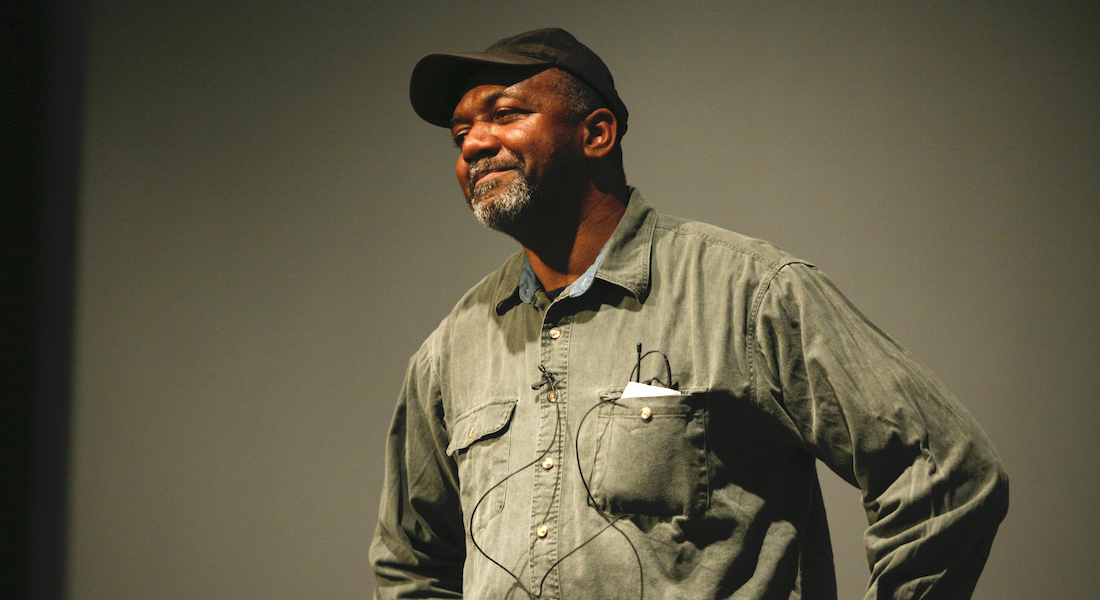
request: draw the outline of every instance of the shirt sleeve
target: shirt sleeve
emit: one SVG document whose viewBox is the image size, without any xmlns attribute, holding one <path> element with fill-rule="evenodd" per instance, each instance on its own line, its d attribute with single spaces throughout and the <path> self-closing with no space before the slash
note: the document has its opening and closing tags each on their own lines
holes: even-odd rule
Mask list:
<svg viewBox="0 0 1100 600">
<path fill-rule="evenodd" d="M 841 477 L 860 488 L 869 526 L 864 537 L 871 575 L 867 599 L 969 599 L 986 560 L 994 535 L 1008 507 L 1008 479 L 990 441 L 969 413 L 920 362 L 871 323 L 815 267 L 794 263 L 780 269 L 760 295 L 755 328 L 756 395 L 759 405 L 793 430 L 811 452 Z"/>
<path fill-rule="evenodd" d="M 376 599 L 385 600 L 405 598 L 437 599 L 462 597 L 462 572 L 465 555 L 464 530 L 459 499 L 457 467 L 446 453 L 448 436 L 442 418 L 441 394 L 432 367 L 428 341 L 411 360 L 389 433 L 386 446 L 385 475 L 377 528 L 371 545 L 370 556 L 376 579 Z"/>
</svg>

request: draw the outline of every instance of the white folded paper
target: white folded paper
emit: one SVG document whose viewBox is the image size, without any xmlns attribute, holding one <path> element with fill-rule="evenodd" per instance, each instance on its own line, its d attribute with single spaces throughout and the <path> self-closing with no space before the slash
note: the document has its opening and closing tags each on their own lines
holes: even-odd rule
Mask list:
<svg viewBox="0 0 1100 600">
<path fill-rule="evenodd" d="M 627 385 L 621 397 L 622 398 L 650 397 L 659 396 L 667 396 L 680 395 L 680 392 L 672 389 L 656 386 L 649 385 L 631 381 Z"/>
</svg>

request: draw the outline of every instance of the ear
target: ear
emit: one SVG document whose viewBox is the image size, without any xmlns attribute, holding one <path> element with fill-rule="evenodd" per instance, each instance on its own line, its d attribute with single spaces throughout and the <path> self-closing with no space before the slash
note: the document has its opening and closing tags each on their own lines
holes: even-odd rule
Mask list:
<svg viewBox="0 0 1100 600">
<path fill-rule="evenodd" d="M 617 142 L 617 120 L 613 113 L 607 108 L 599 108 L 591 113 L 583 122 L 585 136 L 584 143 L 584 150 L 586 158 L 601 158 L 609 154 L 614 148 Z"/>
</svg>

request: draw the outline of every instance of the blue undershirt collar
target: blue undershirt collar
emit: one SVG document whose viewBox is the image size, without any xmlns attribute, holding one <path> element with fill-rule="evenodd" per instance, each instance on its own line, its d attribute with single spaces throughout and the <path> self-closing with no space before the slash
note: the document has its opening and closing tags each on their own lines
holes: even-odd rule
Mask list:
<svg viewBox="0 0 1100 600">
<path fill-rule="evenodd" d="M 584 294 L 590 288 L 607 249 L 606 243 L 591 266 L 576 280 L 567 286 L 558 297 L 578 297 Z M 524 257 L 519 286 L 519 296 L 524 303 L 533 304 L 535 293 L 541 285 L 531 266 L 529 259 Z"/>
</svg>

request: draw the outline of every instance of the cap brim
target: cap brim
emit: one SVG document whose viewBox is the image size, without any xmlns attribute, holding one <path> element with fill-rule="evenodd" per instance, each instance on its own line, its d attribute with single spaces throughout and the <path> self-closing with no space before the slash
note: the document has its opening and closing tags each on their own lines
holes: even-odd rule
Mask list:
<svg viewBox="0 0 1100 600">
<path fill-rule="evenodd" d="M 464 93 L 471 77 L 481 70 L 507 70 L 513 67 L 518 73 L 530 68 L 553 66 L 554 62 L 544 59 L 514 55 L 483 53 L 435 53 L 423 57 L 414 67 L 410 84 L 410 99 L 415 112 L 428 123 L 442 127 L 450 127 L 455 108 Z"/>
</svg>

